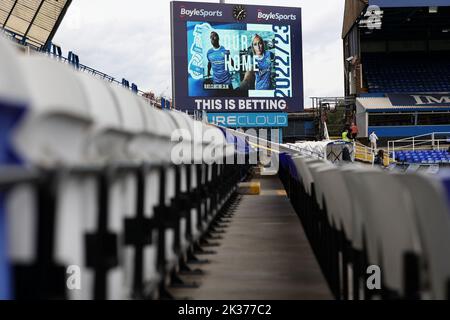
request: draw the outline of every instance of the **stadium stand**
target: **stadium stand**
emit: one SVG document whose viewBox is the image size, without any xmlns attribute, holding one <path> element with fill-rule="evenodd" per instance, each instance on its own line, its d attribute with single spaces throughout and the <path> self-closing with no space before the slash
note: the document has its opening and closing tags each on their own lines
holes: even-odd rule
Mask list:
<svg viewBox="0 0 450 320">
<path fill-rule="evenodd" d="M 2 135 L 0 186 L 2 192 L 0 228 L 1 243 L 0 260 L 1 294 L 3 298 L 26 299 L 105 299 L 160 298 L 170 297 L 166 287 L 175 281 L 176 272 L 186 267 L 186 262 L 196 259 L 195 251 L 211 230 L 215 220 L 224 214 L 238 182 L 246 176 L 249 165 L 225 165 L 224 156 L 233 159 L 237 156 L 235 144 L 230 145 L 221 130 L 194 120 L 182 113 L 155 109 L 129 90 L 89 76 L 44 56 L 17 56 L 4 40 L 0 38 L 2 71 L 0 95 L 2 124 L 7 124 L 12 133 Z M 87 270 L 82 279 L 81 290 L 69 290 L 66 284 L 66 268 L 75 265 Z M 171 161 L 176 142 L 181 142 L 180 164 L 174 165 Z M 212 144 L 225 153 L 218 152 L 205 159 L 202 150 Z M 171 139 L 178 128 L 180 141 Z M 252 152 L 247 146 L 239 151 Z M 194 145 L 194 152 L 184 152 Z M 35 285 L 29 288 L 31 279 Z"/>
<path fill-rule="evenodd" d="M 408 164 L 446 164 L 450 162 L 450 154 L 448 151 L 428 150 L 420 150 L 416 151 L 397 151 L 395 154 L 397 162 Z"/>
<path fill-rule="evenodd" d="M 450 92 L 450 63 L 448 60 L 448 54 L 432 54 L 428 55 L 410 54 L 375 54 L 367 53 L 363 58 L 364 72 L 368 87 L 369 93 L 414 93 L 418 92 L 423 93 Z"/>
<path fill-rule="evenodd" d="M 217 224 L 233 204 L 238 184 L 248 176 L 255 150 L 240 134 L 193 120 L 187 114 L 154 108 L 128 88 L 130 83 L 119 86 L 85 74 L 82 66 L 74 68 L 43 56 L 19 56 L 0 37 L 0 123 L 3 129 L 0 141 L 0 299 L 173 299 L 168 286 L 196 287 L 178 277 L 179 273 L 196 274 L 188 265 L 205 263 L 196 254 L 206 252 L 203 247 L 215 234 Z M 444 175 L 429 176 L 411 172 L 400 174 L 343 161 L 342 151 L 350 145 L 318 143 L 319 153 L 311 149 L 314 145 L 281 145 L 290 152 L 281 152 L 279 176 L 290 200 L 301 221 L 321 269 L 336 299 L 450 299 L 450 179 Z M 386 71 L 375 56 L 370 73 L 371 90 L 410 90 L 420 88 L 436 91 L 435 81 L 425 82 L 433 68 L 446 68 L 443 59 L 412 67 L 407 60 L 398 62 L 396 69 Z M 399 160 L 418 168 L 418 164 L 447 163 L 450 158 L 448 151 L 396 151 Z M 381 287 L 372 291 L 366 284 L 368 270 L 374 267 L 382 269 Z M 86 270 L 80 283 L 67 281 L 67 270 L 77 273 L 77 266 Z M 212 145 L 221 152 L 208 154 L 203 151 Z M 420 85 L 411 79 L 422 73 Z M 70 290 L 70 286 L 79 286 L 81 290 Z M 237 164 L 242 157 L 246 164 Z"/>
<path fill-rule="evenodd" d="M 354 113 L 352 121 L 356 121 L 359 129 L 359 137 L 368 137 L 374 130 L 380 139 L 415 136 L 437 132 L 447 132 L 450 119 L 447 98 L 450 91 L 449 32 L 450 3 L 443 0 L 435 10 L 430 10 L 429 1 L 408 2 L 404 1 L 346 0 L 346 6 L 342 36 L 344 45 L 345 93 L 347 98 L 353 97 L 355 101 Z M 432 101 L 421 103 L 414 98 L 416 95 L 434 96 Z"/>
<path fill-rule="evenodd" d="M 0 2 L 0 27 L 14 39 L 25 45 L 31 46 L 38 50 L 49 48 L 52 40 L 73 0 L 46 0 L 40 1 L 18 0 L 14 1 L 8 0 Z"/>
<path fill-rule="evenodd" d="M 336 298 L 341 299 L 448 299 L 448 286 L 450 274 L 448 238 L 450 233 L 449 208 L 445 193 L 446 180 L 441 177 L 431 177 L 419 174 L 394 174 L 389 172 L 356 165 L 334 166 L 321 160 L 316 160 L 302 156 L 284 154 L 281 160 L 280 177 L 300 218 L 323 271 Z M 367 289 L 365 285 L 367 268 L 372 265 L 380 266 L 383 271 L 381 290 L 375 292 Z M 296 167 L 289 165 L 292 161 Z"/>
</svg>

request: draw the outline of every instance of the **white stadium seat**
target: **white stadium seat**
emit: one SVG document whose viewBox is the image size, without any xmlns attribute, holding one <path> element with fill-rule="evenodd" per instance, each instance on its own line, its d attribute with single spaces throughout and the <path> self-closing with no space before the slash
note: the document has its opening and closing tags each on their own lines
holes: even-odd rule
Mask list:
<svg viewBox="0 0 450 320">
<path fill-rule="evenodd" d="M 437 179 L 418 174 L 395 175 L 395 177 L 403 184 L 403 188 L 407 189 L 410 194 L 414 209 L 415 222 L 419 231 L 420 243 L 421 242 L 423 263 L 426 267 L 425 271 L 420 275 L 426 279 L 425 283 L 430 287 L 424 289 L 426 289 L 424 298 L 444 300 L 448 298 L 447 293 L 450 276 L 450 252 L 449 248 L 450 238 L 450 229 L 449 206 L 442 186 Z"/>
<path fill-rule="evenodd" d="M 58 165 L 81 165 L 85 160 L 83 156 L 87 133 L 92 122 L 92 118 L 89 110 L 85 93 L 73 71 L 67 66 L 44 57 L 38 56 L 20 57 L 20 65 L 17 71 L 22 75 L 26 85 L 25 90 L 29 92 L 30 108 L 23 123 L 17 130 L 15 137 L 15 144 L 20 153 L 29 163 L 46 168 Z"/>
<path fill-rule="evenodd" d="M 67 66 L 43 57 L 21 57 L 19 67 L 16 71 L 24 80 L 25 86 L 22 91 L 29 93 L 29 110 L 23 122 L 18 126 L 14 139 L 16 147 L 29 166 L 52 170 L 62 166 L 69 168 L 73 166 L 81 166 L 85 164 L 85 147 L 92 120 L 84 90 L 80 85 L 74 72 Z M 57 281 L 58 292 L 48 292 L 49 296 L 61 297 L 65 290 L 65 269 L 72 261 L 80 262 L 84 252 L 80 239 L 83 231 L 81 223 L 82 202 L 73 191 L 83 189 L 78 183 L 84 183 L 53 175 L 44 184 L 20 193 L 11 195 L 9 215 L 12 225 L 32 228 L 18 234 L 14 233 L 10 241 L 12 248 L 11 253 L 13 261 L 21 272 L 16 272 L 16 281 L 22 281 L 35 269 L 42 267 L 42 263 L 52 263 L 54 270 L 48 270 L 45 280 L 41 278 L 36 290 L 44 290 L 45 282 Z M 15 248 L 27 248 L 34 248 L 27 251 L 29 255 L 26 260 L 21 249 L 20 260 L 16 255 Z M 73 241 L 67 248 L 67 242 L 59 241 L 63 232 L 64 238 Z M 20 297 L 25 293 L 20 287 L 16 294 Z M 47 256 L 48 262 L 40 261 L 40 256 Z M 44 241 L 43 234 L 47 235 L 49 241 Z M 56 208 L 51 203 L 58 199 Z M 31 297 L 39 292 L 30 293 Z M 28 221 L 35 221 L 31 225 Z M 71 235 L 76 235 L 72 240 Z"/>
<path fill-rule="evenodd" d="M 28 186 L 19 186 L 6 193 L 0 193 L 0 300 L 14 298 L 14 281 L 11 276 L 13 267 L 10 262 L 16 263 L 20 262 L 27 263 L 36 257 L 33 251 L 34 235 L 35 229 L 33 224 L 34 210 L 34 195 Z M 0 125 L 1 129 L 0 140 L 0 166 L 19 165 L 21 160 L 13 143 L 13 132 L 28 108 L 29 97 L 27 88 L 21 75 L 17 70 L 19 70 L 19 63 L 16 53 L 4 37 L 0 36 Z M 9 217 L 12 213 L 10 209 L 15 209 L 16 218 L 12 222 Z M 26 226 L 20 223 L 27 222 Z"/>
<path fill-rule="evenodd" d="M 104 164 L 110 161 L 117 161 L 124 157 L 128 134 L 122 127 L 121 116 L 118 104 L 109 85 L 105 82 L 83 73 L 75 73 L 86 95 L 88 109 L 94 121 L 93 125 L 89 128 L 89 137 L 86 146 L 86 159 L 88 163 L 99 164 Z"/>
</svg>

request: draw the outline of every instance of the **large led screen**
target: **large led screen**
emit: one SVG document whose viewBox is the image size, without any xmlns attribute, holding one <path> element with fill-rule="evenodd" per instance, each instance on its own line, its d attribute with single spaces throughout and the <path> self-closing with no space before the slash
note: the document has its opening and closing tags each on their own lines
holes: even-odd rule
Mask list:
<svg viewBox="0 0 450 320">
<path fill-rule="evenodd" d="M 172 29 L 173 93 L 175 107 L 179 110 L 217 112 L 296 112 L 303 110 L 302 47 L 301 28 L 301 10 L 296 8 L 233 5 L 181 2 L 172 2 Z"/>
</svg>

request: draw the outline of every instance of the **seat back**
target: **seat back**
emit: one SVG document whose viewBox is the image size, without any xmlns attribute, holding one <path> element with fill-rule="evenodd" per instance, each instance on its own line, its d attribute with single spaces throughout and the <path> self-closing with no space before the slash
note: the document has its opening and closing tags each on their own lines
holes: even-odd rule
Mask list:
<svg viewBox="0 0 450 320">
<path fill-rule="evenodd" d="M 322 169 L 318 174 L 322 176 L 322 181 L 325 181 L 324 188 L 324 196 L 328 215 L 333 218 L 333 223 L 337 230 L 344 231 L 347 239 L 352 239 L 352 204 L 351 195 L 345 183 L 341 169 L 330 165 L 326 170 Z"/>
<path fill-rule="evenodd" d="M 325 163 L 325 160 L 321 160 L 303 157 L 300 157 L 295 160 L 297 171 L 300 175 L 299 179 L 304 187 L 308 195 L 312 194 L 311 186 L 314 181 L 313 177 L 310 171 L 308 164 L 312 164 L 316 163 L 321 164 Z"/>
<path fill-rule="evenodd" d="M 123 157 L 124 151 L 126 147 L 127 134 L 122 128 L 122 118 L 119 108 L 118 101 L 114 96 L 110 87 L 106 82 L 83 73 L 75 73 L 79 81 L 86 94 L 87 98 L 88 107 L 94 122 L 89 131 L 89 137 L 87 145 L 87 161 L 94 163 L 103 164 L 109 161 L 116 160 Z"/>
<path fill-rule="evenodd" d="M 409 195 L 404 189 L 402 184 L 393 175 L 380 171 L 367 172 L 363 172 L 358 176 L 366 186 L 360 193 L 368 193 L 365 219 L 367 219 L 366 229 L 369 242 L 376 242 L 377 251 L 369 252 L 369 256 L 375 261 L 379 261 L 380 265 L 384 271 L 383 273 L 385 282 L 391 289 L 404 294 L 404 258 L 406 253 L 414 253 L 419 254 L 421 249 L 419 241 L 417 228 L 414 222 L 412 201 Z"/>
<path fill-rule="evenodd" d="M 140 104 L 143 111 L 145 124 L 145 129 L 146 135 L 137 139 L 133 147 L 139 150 L 143 149 L 143 144 L 147 145 L 145 150 L 147 156 L 146 162 L 153 164 L 160 164 L 167 161 L 169 159 L 165 155 L 169 151 L 163 152 L 172 145 L 171 138 L 171 129 L 173 125 L 168 118 L 167 112 L 158 109 L 147 103 L 144 99 L 138 98 Z M 167 120 L 169 120 L 169 124 L 167 124 Z"/>
<path fill-rule="evenodd" d="M 208 163 L 219 163 L 224 162 L 224 158 L 227 154 L 227 143 L 225 137 L 220 129 L 214 126 L 210 125 L 197 121 L 193 124 L 195 129 L 198 125 L 201 129 L 201 135 L 195 135 L 194 137 L 201 140 L 195 142 L 197 146 L 201 145 L 203 152 L 203 160 L 194 151 L 194 155 L 196 162 L 204 160 Z"/>
<path fill-rule="evenodd" d="M 29 94 L 29 111 L 15 131 L 14 140 L 16 147 L 29 166 L 56 170 L 62 166 L 74 167 L 86 165 L 86 145 L 89 138 L 89 130 L 92 125 L 92 119 L 86 94 L 74 71 L 67 66 L 42 56 L 24 56 L 19 58 L 19 66 L 16 71 L 24 80 L 25 87 L 20 89 Z M 60 254 L 60 247 L 63 243 L 59 241 L 63 231 L 71 230 L 81 236 L 82 232 L 78 225 L 70 225 L 68 229 L 60 229 L 61 225 L 67 222 L 58 207 L 68 205 L 74 198 L 66 202 L 64 184 L 70 180 L 62 176 L 47 181 L 38 187 L 25 186 L 12 190 L 8 200 L 8 225 L 10 230 L 17 230 L 9 235 L 10 255 L 15 265 L 15 282 L 20 283 L 29 277 L 33 268 L 42 268 L 44 259 L 49 259 L 48 264 L 56 264 L 39 275 L 38 288 L 44 286 L 51 287 L 41 281 L 52 282 L 52 275 L 60 277 L 51 290 L 58 288 L 58 295 L 64 293 L 65 281 L 61 278 L 62 268 L 74 260 L 66 260 Z M 15 287 L 17 297 L 40 295 L 41 293 L 21 287 Z M 72 233 L 66 233 L 63 237 L 74 244 L 72 254 L 79 248 L 77 238 L 71 240 Z M 79 217 L 83 211 L 70 206 L 69 216 Z M 80 202 L 86 200 L 81 198 Z"/>
<path fill-rule="evenodd" d="M 121 161 L 138 161 L 143 158 L 147 158 L 147 149 L 151 149 L 151 146 L 147 146 L 145 143 L 139 145 L 145 150 L 141 150 L 137 148 L 133 148 L 133 141 L 145 133 L 146 129 L 144 118 L 144 112 L 139 101 L 140 98 L 130 91 L 122 87 L 114 85 L 111 85 L 111 89 L 118 106 L 121 119 L 121 130 L 129 135 L 124 154 L 121 155 L 122 159 L 118 159 Z"/>
<path fill-rule="evenodd" d="M 449 208 L 444 189 L 438 180 L 419 174 L 396 175 L 396 178 L 402 183 L 404 188 L 411 194 L 411 198 L 414 205 L 414 211 L 422 249 L 422 253 L 428 268 L 429 279 L 431 283 L 432 295 L 432 299 L 447 299 L 447 284 L 450 278 L 450 231 Z"/>
<path fill-rule="evenodd" d="M 0 137 L 0 164 L 8 164 L 20 163 L 20 157 L 17 153 L 12 140 L 13 130 L 18 125 L 25 113 L 28 107 L 28 90 L 20 73 L 18 72 L 19 68 L 19 62 L 13 49 L 1 35 L 0 37 L 0 70 L 2 70 L 0 73 L 0 127 L 2 130 Z"/>
<path fill-rule="evenodd" d="M 361 186 L 358 184 L 359 182 L 353 174 L 354 171 L 359 169 L 352 166 L 347 166 L 340 168 L 340 173 L 350 196 L 350 205 L 351 209 L 350 224 L 351 231 L 347 235 L 352 244 L 353 248 L 360 251 L 363 249 L 363 236 L 364 228 L 363 223 L 364 219 L 361 217 L 364 213 L 365 207 L 365 203 L 364 199 L 358 196 Z"/>
<path fill-rule="evenodd" d="M 28 107 L 27 88 L 19 72 L 19 62 L 13 49 L 6 40 L 0 35 L 0 126 L 1 130 L 0 137 L 0 166 L 9 165 L 16 165 L 22 162 L 20 156 L 16 150 L 12 140 L 13 133 L 16 127 L 20 122 Z M 11 231 L 8 227 L 8 195 L 0 191 L 0 300 L 10 299 L 13 298 L 13 282 L 12 280 L 9 242 L 8 236 Z"/>
<path fill-rule="evenodd" d="M 17 102 L 26 103 L 28 100 L 28 91 L 22 75 L 19 71 L 18 73 L 20 62 L 16 54 L 18 54 L 10 44 L 7 39 L 0 35 L 0 69 L 2 70 L 0 74 L 0 97 L 2 102 L 17 103 Z"/>
<path fill-rule="evenodd" d="M 75 74 L 68 66 L 41 56 L 27 56 L 21 58 L 18 72 L 24 77 L 26 88 L 30 95 L 30 109 L 23 122 L 18 128 L 14 138 L 15 144 L 20 153 L 29 163 L 44 167 L 53 167 L 60 164 L 71 165 L 79 165 L 84 163 L 84 158 L 87 135 L 92 119 L 88 107 L 86 95 Z"/>
<path fill-rule="evenodd" d="M 199 158 L 199 156 L 201 160 L 202 154 L 200 149 L 200 153 L 194 154 L 194 148 L 195 143 L 194 138 L 194 121 L 185 114 L 180 112 L 175 111 L 171 111 L 169 114 L 172 118 L 176 125 L 177 129 L 174 131 L 175 135 L 176 143 L 172 153 L 173 160 L 177 165 L 182 163 L 186 164 L 193 163 L 194 158 Z"/>
<path fill-rule="evenodd" d="M 163 140 L 162 140 L 157 153 L 159 156 L 161 161 L 168 164 L 172 164 L 172 155 L 173 149 L 177 141 L 171 141 L 176 139 L 174 135 L 178 127 L 172 116 L 170 111 L 165 111 L 157 110 L 158 115 L 157 120 L 160 124 L 161 129 L 160 136 Z"/>
<path fill-rule="evenodd" d="M 323 210 L 324 208 L 325 195 L 327 191 L 329 181 L 328 180 L 327 173 L 332 169 L 331 165 L 324 163 L 315 162 L 311 164 L 308 164 L 308 168 L 313 180 L 312 181 L 314 184 L 314 188 L 316 199 L 319 209 Z"/>
<path fill-rule="evenodd" d="M 345 167 L 347 168 L 342 169 L 342 173 L 348 189 L 352 196 L 352 245 L 357 250 L 363 250 L 365 245 L 368 254 L 370 254 L 369 260 L 373 263 L 379 263 L 379 258 L 377 254 L 378 250 L 378 244 L 375 240 L 374 229 L 369 223 L 368 217 L 367 219 L 369 202 L 371 201 L 371 194 L 367 191 L 365 181 L 359 178 L 363 172 L 367 172 L 368 169 Z"/>
</svg>

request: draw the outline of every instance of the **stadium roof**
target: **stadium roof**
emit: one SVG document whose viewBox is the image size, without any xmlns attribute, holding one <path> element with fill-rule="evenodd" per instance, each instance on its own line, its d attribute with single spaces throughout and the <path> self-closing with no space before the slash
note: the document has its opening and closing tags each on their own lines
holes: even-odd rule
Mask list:
<svg viewBox="0 0 450 320">
<path fill-rule="evenodd" d="M 423 7 L 438 6 L 436 7 L 443 6 L 450 6 L 450 0 L 369 0 L 369 5 L 378 5 L 378 6 L 383 8 L 394 7 L 398 8 L 415 7 Z"/>
<path fill-rule="evenodd" d="M 382 8 L 403 8 L 426 7 L 446 7 L 450 6 L 450 0 L 346 0 L 345 7 L 344 20 L 342 36 L 344 38 L 352 28 L 355 23 L 357 19 L 362 13 L 365 10 L 366 6 L 372 5 L 376 5 Z"/>
<path fill-rule="evenodd" d="M 345 6 L 344 21 L 342 37 L 345 38 L 345 37 L 352 28 L 356 21 L 368 4 L 368 0 L 346 0 Z"/>
<path fill-rule="evenodd" d="M 0 27 L 13 34 L 16 38 L 36 47 L 40 49 L 44 47 L 51 41 L 59 26 L 72 0 L 0 0 Z"/>
<path fill-rule="evenodd" d="M 368 112 L 386 112 L 401 111 L 406 112 L 429 111 L 449 111 L 450 107 L 440 107 L 435 105 L 429 106 L 414 106 L 410 105 L 400 106 L 394 106 L 391 101 L 388 97 L 359 97 L 356 101 L 357 106 L 363 109 Z"/>
</svg>

